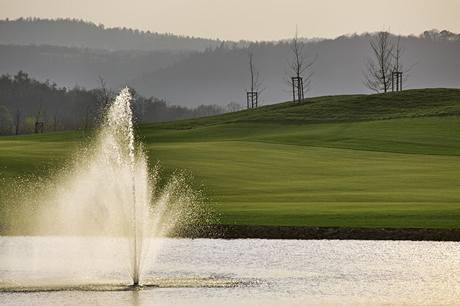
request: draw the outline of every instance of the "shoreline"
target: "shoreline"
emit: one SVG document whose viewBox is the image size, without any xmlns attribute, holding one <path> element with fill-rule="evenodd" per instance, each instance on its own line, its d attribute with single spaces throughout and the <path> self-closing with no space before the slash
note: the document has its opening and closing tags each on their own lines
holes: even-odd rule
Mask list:
<svg viewBox="0 0 460 306">
<path fill-rule="evenodd" d="M 390 240 L 399 241 L 403 240 L 416 241 L 460 241 L 460 228 L 456 229 L 411 228 L 356 228 L 334 227 L 306 227 L 284 226 L 236 225 L 209 225 L 190 231 L 185 230 L 177 232 L 170 236 L 176 238 L 190 238 L 194 239 L 198 238 L 219 239 L 263 239 L 308 240 Z"/>
<path fill-rule="evenodd" d="M 438 228 L 360 228 L 338 227 L 320 227 L 286 226 L 246 225 L 224 225 L 205 225 L 178 229 L 166 235 L 165 238 L 202 239 L 223 239 L 227 240 L 242 239 L 290 240 L 375 240 L 398 241 L 443 241 L 460 242 L 460 228 L 454 228 L 448 229 Z M 44 232 L 0 230 L 0 236 L 55 236 L 55 233 Z M 75 234 L 67 233 L 62 236 L 82 236 L 81 234 Z M 85 236 L 99 236 L 94 233 L 87 233 L 82 235 Z"/>
</svg>

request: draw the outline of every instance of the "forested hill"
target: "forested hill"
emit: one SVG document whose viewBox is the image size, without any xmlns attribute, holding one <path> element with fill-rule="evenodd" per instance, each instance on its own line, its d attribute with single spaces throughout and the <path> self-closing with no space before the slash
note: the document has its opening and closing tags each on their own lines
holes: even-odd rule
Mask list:
<svg viewBox="0 0 460 306">
<path fill-rule="evenodd" d="M 18 19 L 13 21 L 0 21 L 0 74 L 15 75 L 20 69 L 39 81 L 53 80 L 60 86 L 71 88 L 77 85 L 90 89 L 99 87 L 99 77 L 104 78 L 109 88 L 119 88 L 127 84 L 136 89 L 139 94 L 147 97 L 152 96 L 169 101 L 173 104 L 194 107 L 204 104 L 217 104 L 223 106 L 233 102 L 241 105 L 246 103 L 246 90 L 249 86 L 248 51 L 253 51 L 255 68 L 260 76 L 262 92 L 260 104 L 270 104 L 291 99 L 291 91 L 286 81 L 289 77 L 288 63 L 293 59 L 289 41 L 241 43 L 225 42 L 168 35 L 121 28 L 107 28 L 102 25 L 73 20 Z M 362 83 L 366 65 L 372 55 L 369 43 L 376 33 L 365 33 L 341 36 L 335 39 L 311 40 L 305 39 L 305 56 L 310 60 L 314 59 L 310 90 L 306 96 L 316 96 L 350 94 L 365 94 L 371 91 Z M 431 88 L 460 88 L 460 34 L 447 31 L 429 30 L 419 35 L 400 36 L 391 35 L 393 45 L 399 39 L 402 48 L 401 63 L 404 74 L 404 89 Z"/>
<path fill-rule="evenodd" d="M 36 123 L 44 124 L 43 132 L 76 129 L 86 129 L 94 127 L 98 124 L 105 109 L 116 93 L 109 90 L 105 87 L 89 90 L 77 87 L 70 89 L 59 87 L 51 81 L 41 82 L 29 77 L 27 73 L 21 71 L 14 76 L 8 75 L 0 75 L 0 135 L 20 134 L 36 132 Z M 135 93 L 134 110 L 136 122 L 157 122 L 213 115 L 227 111 L 224 107 L 213 105 L 203 105 L 193 108 L 170 105 L 163 100 L 155 98 L 145 98 Z"/>
<path fill-rule="evenodd" d="M 31 18 L 21 18 L 14 20 L 0 20 L 0 44 L 37 45 L 49 45 L 73 47 L 82 47 L 96 49 L 121 50 L 142 50 L 146 51 L 167 50 L 183 51 L 188 50 L 201 51 L 209 47 L 213 47 L 222 43 L 220 41 L 201 38 L 189 37 L 145 31 L 141 31 L 128 28 L 111 28 L 80 20 L 70 19 L 59 19 L 55 20 Z"/>
<path fill-rule="evenodd" d="M 110 51 L 102 49 L 95 49 L 42 45 L 25 46 L 21 45 L 0 45 L 0 73 L 16 74 L 20 70 L 25 71 L 35 78 L 42 81 L 49 79 L 54 81 L 60 86 L 72 87 L 77 86 L 82 86 L 88 89 L 99 87 L 99 79 L 102 77 L 110 87 L 115 88 L 125 85 L 128 80 L 153 71 L 167 67 L 188 56 L 190 52 L 148 51 L 130 50 Z"/>
<path fill-rule="evenodd" d="M 245 103 L 245 89 L 249 86 L 248 57 L 248 49 L 233 48 L 227 47 L 199 53 L 194 53 L 172 65 L 149 74 L 144 74 L 128 83 L 145 95 L 153 95 L 167 98 L 180 104 L 192 105 L 214 103 L 225 104 L 231 101 Z M 363 73 L 366 69 L 366 63 L 372 56 L 369 43 L 373 36 L 372 34 L 341 36 L 339 38 L 306 43 L 305 52 L 307 57 L 313 61 L 311 84 L 308 96 L 340 95 L 344 94 L 369 93 L 369 89 L 363 84 Z M 460 88 L 460 35 L 444 31 L 428 31 L 418 36 L 401 36 L 400 41 L 403 51 L 401 61 L 405 74 L 404 89 L 448 87 Z M 286 82 L 289 72 L 288 63 L 293 56 L 288 42 L 260 43 L 250 45 L 254 55 L 255 68 L 259 71 L 263 89 L 262 104 L 270 104 L 290 99 L 292 94 Z M 398 38 L 392 36 L 393 42 Z"/>
</svg>

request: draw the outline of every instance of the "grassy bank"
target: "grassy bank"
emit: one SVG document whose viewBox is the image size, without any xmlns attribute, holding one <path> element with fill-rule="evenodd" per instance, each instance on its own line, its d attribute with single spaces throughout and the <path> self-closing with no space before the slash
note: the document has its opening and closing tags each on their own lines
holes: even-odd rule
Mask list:
<svg viewBox="0 0 460 306">
<path fill-rule="evenodd" d="M 460 228 L 460 90 L 435 89 L 407 91 L 399 94 L 321 97 L 310 99 L 301 104 L 283 103 L 252 110 L 199 119 L 170 123 L 143 125 L 138 128 L 138 133 L 151 161 L 159 161 L 167 170 L 188 169 L 194 174 L 194 184 L 203 187 L 216 211 L 221 214 L 221 224 L 341 227 L 400 227 Z M 20 175 L 45 175 L 54 167 L 65 162 L 84 140 L 79 132 L 0 138 L 0 175 L 4 182 Z"/>
</svg>

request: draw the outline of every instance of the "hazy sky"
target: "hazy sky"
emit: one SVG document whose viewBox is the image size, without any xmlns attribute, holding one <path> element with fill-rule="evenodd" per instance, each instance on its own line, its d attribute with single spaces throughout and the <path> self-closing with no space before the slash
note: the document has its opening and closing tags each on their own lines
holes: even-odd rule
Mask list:
<svg viewBox="0 0 460 306">
<path fill-rule="evenodd" d="M 35 16 L 46 18 L 66 17 L 79 18 L 111 26 L 123 26 L 153 31 L 232 40 L 246 39 L 257 40 L 273 40 L 291 37 L 297 24 L 300 35 L 308 37 L 335 37 L 342 34 L 389 29 L 393 32 L 404 34 L 418 34 L 425 30 L 435 28 L 460 32 L 460 0 L 321 0 L 317 1 L 309 0 L 128 0 L 124 1 L 112 0 L 0 0 L 0 19 Z"/>
</svg>

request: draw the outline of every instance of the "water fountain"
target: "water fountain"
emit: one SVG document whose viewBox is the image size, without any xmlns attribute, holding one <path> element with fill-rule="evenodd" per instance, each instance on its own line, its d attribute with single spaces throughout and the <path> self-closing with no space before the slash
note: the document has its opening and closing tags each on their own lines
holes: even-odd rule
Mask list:
<svg viewBox="0 0 460 306">
<path fill-rule="evenodd" d="M 133 248 L 132 265 L 132 272 L 133 286 L 139 286 L 140 256 L 140 251 L 138 244 L 138 236 L 137 223 L 139 218 L 137 216 L 136 186 L 135 165 L 136 165 L 133 123 L 131 104 L 132 97 L 129 88 L 124 88 L 120 93 L 109 110 L 108 113 L 108 126 L 111 131 L 116 133 L 112 134 L 120 141 L 121 148 L 125 146 L 128 150 L 127 154 L 132 183 L 132 239 Z"/>
<path fill-rule="evenodd" d="M 60 250 L 60 255 L 51 254 L 31 255 L 36 262 L 31 264 L 34 269 L 41 269 L 47 273 L 55 270 L 55 275 L 50 276 L 48 282 L 41 279 L 26 285 L 48 284 L 52 281 L 54 287 L 67 284 L 76 285 L 99 282 L 100 266 L 106 266 L 106 272 L 118 271 L 114 278 L 120 278 L 126 284 L 120 267 L 126 267 L 127 262 L 132 287 L 142 286 L 142 266 L 148 250 L 150 261 L 160 247 L 161 239 L 151 239 L 164 237 L 180 224 L 191 223 L 207 215 L 198 199 L 198 193 L 191 189 L 183 176 L 176 174 L 159 184 L 159 166 L 149 170 L 147 159 L 140 145 L 136 145 L 133 125 L 132 96 L 129 88 L 124 88 L 109 107 L 101 125 L 92 141 L 76 154 L 76 158 L 49 182 L 40 186 L 35 186 L 33 194 L 21 199 L 29 207 L 37 207 L 31 214 L 32 236 L 53 236 L 58 237 L 53 247 Z M 55 262 L 51 263 L 36 264 L 41 259 L 55 257 L 63 260 L 61 267 Z M 97 265 L 91 262 L 98 254 L 102 258 Z M 87 237 L 97 239 L 89 242 L 85 239 L 75 239 L 71 237 Z M 113 279 L 105 279 L 105 283 L 113 282 Z M 117 254 L 115 262 L 112 254 Z"/>
<path fill-rule="evenodd" d="M 132 98 L 129 88 L 125 87 L 121 91 L 107 111 L 106 117 L 99 132 L 95 155 L 98 166 L 102 158 L 102 165 L 111 168 L 111 174 L 117 180 L 121 180 L 121 184 L 116 184 L 118 191 L 125 193 L 124 195 L 120 194 L 122 202 L 117 204 L 122 207 L 125 214 L 125 233 L 131 243 L 131 273 L 133 286 L 140 286 L 140 276 L 142 249 L 142 236 L 145 230 L 152 227 L 153 214 L 150 208 L 151 200 L 150 196 L 151 190 L 151 183 L 148 174 L 147 163 L 142 151 L 136 153 L 135 141 L 133 125 Z M 121 225 L 118 222 L 114 224 L 108 224 L 112 233 Z M 112 211 L 114 208 L 103 205 Z M 107 190 L 111 192 L 117 192 L 117 190 Z"/>
</svg>

